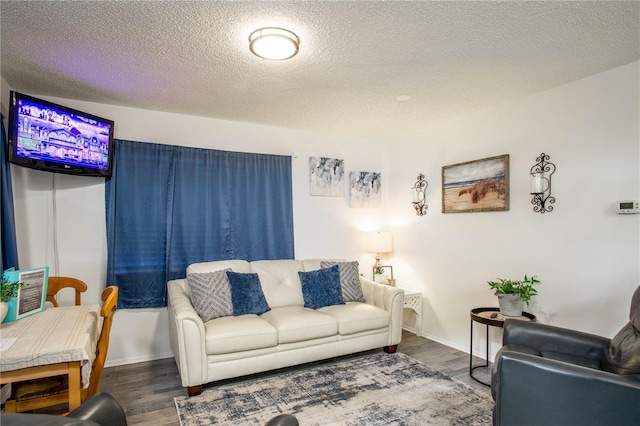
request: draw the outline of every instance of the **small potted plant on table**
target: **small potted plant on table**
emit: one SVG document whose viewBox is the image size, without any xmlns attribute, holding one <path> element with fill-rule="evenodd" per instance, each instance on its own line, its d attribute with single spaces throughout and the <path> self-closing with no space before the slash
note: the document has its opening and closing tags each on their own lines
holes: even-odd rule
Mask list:
<svg viewBox="0 0 640 426">
<path fill-rule="evenodd" d="M 24 287 L 26 283 L 15 281 L 11 281 L 7 279 L 3 274 L 0 282 L 0 323 L 4 320 L 9 310 L 8 305 L 9 298 L 10 299 L 17 296 L 19 289 Z"/>
<path fill-rule="evenodd" d="M 534 274 L 529 278 L 526 274 L 523 280 L 518 280 L 504 279 L 500 278 L 496 281 L 488 281 L 490 288 L 493 289 L 498 299 L 500 310 L 504 316 L 521 316 L 525 302 L 528 307 L 532 297 L 538 294 L 534 286 L 540 282 Z"/>
</svg>

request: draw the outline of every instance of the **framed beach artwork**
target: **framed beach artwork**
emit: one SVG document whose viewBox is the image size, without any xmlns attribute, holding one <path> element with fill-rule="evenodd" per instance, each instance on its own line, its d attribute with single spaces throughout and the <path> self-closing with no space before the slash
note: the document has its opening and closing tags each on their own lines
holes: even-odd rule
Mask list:
<svg viewBox="0 0 640 426">
<path fill-rule="evenodd" d="M 442 167 L 442 213 L 448 213 L 494 211 L 502 211 L 509 210 L 509 154 L 481 159 Z"/>
<path fill-rule="evenodd" d="M 310 196 L 344 197 L 345 193 L 345 183 L 344 160 L 331 158 L 319 157 L 309 157 L 309 182 Z"/>
<path fill-rule="evenodd" d="M 380 208 L 381 204 L 381 174 L 373 172 L 350 172 L 349 183 L 349 188 L 350 208 Z"/>
</svg>

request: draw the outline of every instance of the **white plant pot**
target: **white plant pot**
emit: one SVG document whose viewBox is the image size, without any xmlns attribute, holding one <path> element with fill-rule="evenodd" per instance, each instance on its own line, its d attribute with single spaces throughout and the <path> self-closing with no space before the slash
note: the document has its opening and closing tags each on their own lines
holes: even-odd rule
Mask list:
<svg viewBox="0 0 640 426">
<path fill-rule="evenodd" d="M 498 300 L 500 311 L 503 315 L 508 316 L 521 316 L 524 308 L 524 303 L 518 294 L 498 294 Z"/>
<path fill-rule="evenodd" d="M 4 320 L 7 314 L 9 309 L 8 304 L 8 302 L 0 302 L 0 322 L 1 324 Z"/>
</svg>

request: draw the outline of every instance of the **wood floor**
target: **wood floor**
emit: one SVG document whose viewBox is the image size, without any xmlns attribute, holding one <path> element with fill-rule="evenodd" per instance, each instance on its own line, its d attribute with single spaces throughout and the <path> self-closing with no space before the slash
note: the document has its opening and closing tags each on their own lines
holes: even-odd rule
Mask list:
<svg viewBox="0 0 640 426">
<path fill-rule="evenodd" d="M 106 368 L 103 373 L 101 390 L 111 393 L 124 407 L 129 425 L 147 425 L 152 426 L 179 425 L 173 397 L 186 395 L 186 389 L 181 386 L 178 372 L 174 359 L 166 359 Z M 489 394 L 489 388 L 476 382 L 468 376 L 469 355 L 463 352 L 404 331 L 403 338 L 398 350 L 457 379 L 482 392 Z M 282 371 L 278 371 L 224 381 L 223 383 L 234 383 L 275 374 Z M 482 363 L 481 359 L 474 359 L 474 365 Z M 220 384 L 204 385 L 205 389 Z M 285 370 L 305 368 L 297 366 Z"/>
</svg>

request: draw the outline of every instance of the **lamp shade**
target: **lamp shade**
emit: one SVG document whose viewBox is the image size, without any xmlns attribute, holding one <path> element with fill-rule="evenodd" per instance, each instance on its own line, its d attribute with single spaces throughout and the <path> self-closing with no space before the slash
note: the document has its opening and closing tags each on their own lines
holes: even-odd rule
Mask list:
<svg viewBox="0 0 640 426">
<path fill-rule="evenodd" d="M 390 252 L 393 250 L 392 237 L 391 233 L 387 231 L 381 232 L 374 232 L 367 234 L 366 243 L 366 250 L 370 252 L 381 253 Z"/>
</svg>

